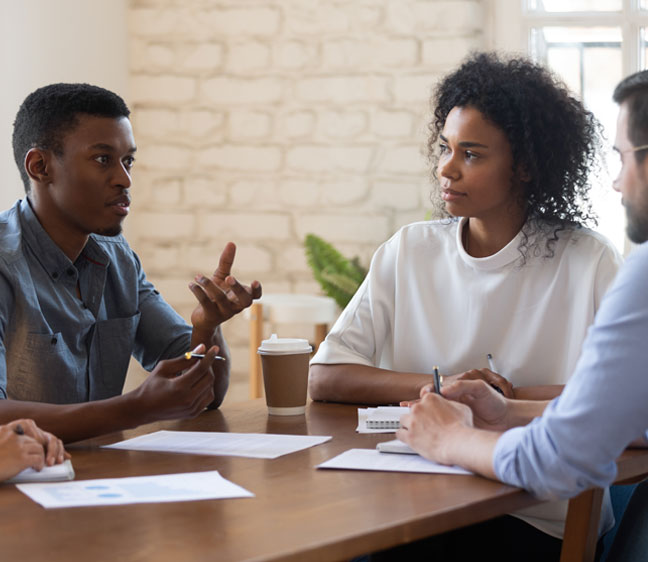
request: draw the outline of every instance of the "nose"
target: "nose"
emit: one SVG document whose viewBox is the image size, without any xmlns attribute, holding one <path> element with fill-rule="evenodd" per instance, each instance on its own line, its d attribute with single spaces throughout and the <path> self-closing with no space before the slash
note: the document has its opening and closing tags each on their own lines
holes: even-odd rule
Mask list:
<svg viewBox="0 0 648 562">
<path fill-rule="evenodd" d="M 617 192 L 619 192 L 621 191 L 619 183 L 619 176 L 618 176 L 613 180 L 612 185 L 613 189 Z"/>
<path fill-rule="evenodd" d="M 132 183 L 130 170 L 123 162 L 119 162 L 114 178 L 114 184 L 118 187 L 124 188 L 126 189 L 130 188 Z"/>
<path fill-rule="evenodd" d="M 623 171 L 622 165 L 619 165 L 618 168 L 612 170 L 612 175 L 613 179 L 612 182 L 612 186 L 615 191 L 620 192 L 621 190 L 620 183 L 621 185 L 621 178 Z"/>
<path fill-rule="evenodd" d="M 450 179 L 457 179 L 459 175 L 459 171 L 454 158 L 453 153 L 448 151 L 440 155 L 437 167 L 437 171 L 439 176 L 444 177 Z"/>
</svg>

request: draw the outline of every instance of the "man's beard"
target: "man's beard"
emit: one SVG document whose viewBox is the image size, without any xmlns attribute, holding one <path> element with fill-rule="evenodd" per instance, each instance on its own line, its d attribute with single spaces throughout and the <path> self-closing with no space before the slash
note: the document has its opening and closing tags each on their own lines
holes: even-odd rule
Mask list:
<svg viewBox="0 0 648 562">
<path fill-rule="evenodd" d="M 117 236 L 122 233 L 123 228 L 121 224 L 116 225 L 116 226 L 98 230 L 95 232 L 97 235 L 109 237 L 113 237 Z"/>
<path fill-rule="evenodd" d="M 648 204 L 640 205 L 638 209 L 634 208 L 628 204 L 624 203 L 626 209 L 627 223 L 626 233 L 629 239 L 636 244 L 640 244 L 648 240 Z"/>
</svg>

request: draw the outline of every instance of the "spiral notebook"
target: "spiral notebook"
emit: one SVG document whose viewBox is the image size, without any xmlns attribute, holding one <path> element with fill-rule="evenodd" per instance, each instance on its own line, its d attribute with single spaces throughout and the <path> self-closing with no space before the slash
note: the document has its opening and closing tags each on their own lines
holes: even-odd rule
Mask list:
<svg viewBox="0 0 648 562">
<path fill-rule="evenodd" d="M 401 416 L 410 412 L 410 407 L 384 406 L 385 407 L 367 408 L 366 427 L 368 429 L 391 429 L 396 430 L 400 428 L 400 420 Z"/>
</svg>

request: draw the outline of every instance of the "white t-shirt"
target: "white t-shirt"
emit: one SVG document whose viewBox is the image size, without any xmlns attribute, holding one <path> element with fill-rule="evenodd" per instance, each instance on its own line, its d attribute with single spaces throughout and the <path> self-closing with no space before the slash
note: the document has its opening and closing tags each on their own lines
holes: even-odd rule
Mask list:
<svg viewBox="0 0 648 562">
<path fill-rule="evenodd" d="M 554 256 L 545 258 L 545 239 L 538 242 L 539 256 L 531 249 L 523 264 L 519 247 L 525 236 L 521 232 L 497 254 L 483 258 L 474 258 L 465 252 L 460 236 L 465 219 L 421 222 L 403 227 L 375 252 L 368 275 L 321 345 L 311 362 L 326 364 L 352 363 L 379 367 L 401 372 L 430 373 L 437 364 L 442 374 L 450 375 L 476 368 L 488 367 L 487 354 L 492 353 L 498 371 L 516 386 L 564 384 L 574 370 L 585 337 L 603 296 L 621 263 L 618 253 L 605 238 L 585 228 L 560 232 L 553 248 Z M 522 517 L 526 521 L 553 536 L 562 538 L 566 508 L 554 502 L 525 510 L 525 514 L 536 513 L 541 517 Z"/>
</svg>

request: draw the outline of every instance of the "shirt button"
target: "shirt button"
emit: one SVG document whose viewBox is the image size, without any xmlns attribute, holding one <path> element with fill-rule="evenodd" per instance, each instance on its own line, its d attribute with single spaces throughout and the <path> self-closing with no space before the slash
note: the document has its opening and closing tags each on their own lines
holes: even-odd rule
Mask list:
<svg viewBox="0 0 648 562">
<path fill-rule="evenodd" d="M 58 272 L 53 272 L 52 275 L 53 278 L 56 279 L 57 279 L 59 275 L 58 276 Z"/>
<path fill-rule="evenodd" d="M 51 342 L 52 345 L 55 345 L 57 343 L 57 339 L 56 337 L 52 337 Z"/>
<path fill-rule="evenodd" d="M 68 276 L 73 276 L 75 272 L 73 268 L 68 268 L 66 272 Z"/>
</svg>

